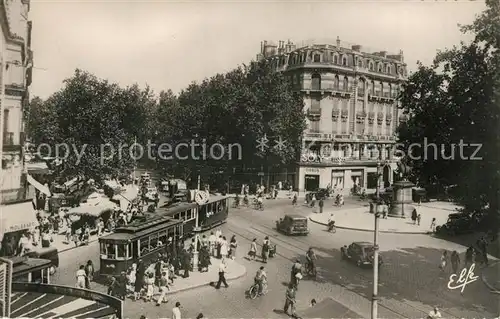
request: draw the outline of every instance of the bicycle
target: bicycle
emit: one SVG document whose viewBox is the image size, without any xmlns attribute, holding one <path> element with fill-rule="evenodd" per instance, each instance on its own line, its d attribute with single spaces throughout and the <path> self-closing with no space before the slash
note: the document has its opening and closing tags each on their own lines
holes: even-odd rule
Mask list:
<svg viewBox="0 0 500 319">
<path fill-rule="evenodd" d="M 255 201 L 254 204 L 254 209 L 257 210 L 263 211 L 264 209 L 263 203 L 261 203 L 257 201 Z"/>
<path fill-rule="evenodd" d="M 314 280 L 317 276 L 317 271 L 316 266 L 312 263 L 308 263 L 306 267 L 306 274 L 309 276 L 314 278 Z"/>
<path fill-rule="evenodd" d="M 248 291 L 248 294 L 251 299 L 256 299 L 259 294 L 259 285 L 256 281 L 250 288 Z M 262 286 L 262 294 L 260 295 L 264 295 L 267 294 L 268 290 L 268 286 L 266 281 L 263 281 Z"/>
</svg>

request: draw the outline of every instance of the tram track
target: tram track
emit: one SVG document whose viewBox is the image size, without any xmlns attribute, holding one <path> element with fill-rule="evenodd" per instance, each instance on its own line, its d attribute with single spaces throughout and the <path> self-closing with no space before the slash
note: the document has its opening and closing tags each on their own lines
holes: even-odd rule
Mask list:
<svg viewBox="0 0 500 319">
<path fill-rule="evenodd" d="M 258 234 L 252 233 L 251 231 L 245 230 L 249 233 L 254 235 L 253 236 L 243 235 L 241 229 L 237 229 L 228 224 L 227 225 L 228 230 L 247 240 L 251 242 L 254 237 L 258 237 Z M 379 302 L 379 306 L 394 314 L 399 318 L 408 318 L 408 316 L 402 313 L 400 313 L 384 305 Z M 366 299 L 366 297 L 360 293 L 356 292 L 341 282 L 334 281 L 334 283 L 338 285 L 360 297 Z M 276 255 L 293 263 L 295 260 L 294 258 L 290 258 L 283 254 L 277 251 Z M 291 252 L 296 255 L 300 255 L 303 254 L 303 251 L 298 251 L 283 247 L 282 245 L 278 247 L 283 248 Z M 256 244 L 260 247 L 263 246 L 259 243 Z M 290 245 L 293 247 L 298 247 L 294 245 Z M 251 228 L 249 229 L 256 230 L 255 228 Z M 266 234 L 261 232 L 257 231 L 259 233 Z M 299 250 L 301 248 L 295 248 Z M 269 234 L 266 235 L 269 236 Z"/>
<path fill-rule="evenodd" d="M 301 238 L 293 237 L 289 237 L 286 241 L 277 237 L 280 233 L 275 228 L 260 224 L 257 225 L 267 231 L 260 230 L 253 226 L 249 228 L 260 234 L 271 237 L 275 240 L 278 247 L 283 248 L 293 253 L 301 255 L 305 254 L 305 252 L 310 247 L 320 247 L 316 241 L 306 240 L 302 240 Z M 339 280 L 333 278 L 330 280 L 351 292 L 366 299 L 366 296 L 355 291 L 344 283 Z M 379 300 L 379 306 L 406 319 L 409 316 L 391 309 L 389 305 L 384 304 L 384 300 Z M 427 315 L 428 311 L 407 303 L 403 304 L 421 314 L 419 317 L 424 317 Z M 441 313 L 446 317 L 461 318 L 461 316 L 440 308 Z M 361 272 L 357 272 L 356 275 L 357 276 L 365 281 L 372 283 L 373 282 L 373 278 L 364 274 Z M 247 221 L 250 225 L 255 224 L 255 220 L 249 218 L 238 214 L 237 217 Z M 292 262 L 295 261 L 294 260 L 278 252 L 277 255 Z M 344 270 L 349 271 L 348 267 L 341 264 L 340 268 Z M 426 293 L 430 293 L 437 297 L 440 297 L 435 293 L 426 291 Z M 293 248 L 294 249 L 287 248 L 286 246 Z M 303 244 L 298 246 L 297 243 Z M 280 242 L 284 244 L 279 245 Z M 270 230 L 270 233 L 266 232 Z M 249 239 L 250 241 L 254 238 Z M 295 248 L 298 252 L 294 250 Z"/>
</svg>

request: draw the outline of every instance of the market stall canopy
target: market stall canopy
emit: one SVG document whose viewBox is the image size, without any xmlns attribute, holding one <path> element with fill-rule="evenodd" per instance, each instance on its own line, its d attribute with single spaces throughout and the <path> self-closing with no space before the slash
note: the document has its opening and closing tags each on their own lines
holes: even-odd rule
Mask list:
<svg viewBox="0 0 500 319">
<path fill-rule="evenodd" d="M 89 215 L 94 217 L 98 217 L 104 213 L 104 212 L 112 210 L 116 208 L 116 204 L 112 202 L 107 198 L 98 193 L 94 193 L 89 196 L 86 203 L 82 203 L 80 206 L 69 209 L 68 215 Z"/>
<path fill-rule="evenodd" d="M 27 229 L 38 226 L 38 222 L 36 216 L 36 212 L 31 201 L 21 203 L 6 205 L 0 205 L 0 233 L 2 234 Z"/>
<path fill-rule="evenodd" d="M 34 179 L 31 175 L 27 174 L 27 179 L 28 183 L 44 194 L 50 197 L 51 195 L 51 193 L 48 187 L 43 185 L 39 182 Z"/>
<path fill-rule="evenodd" d="M 27 169 L 29 173 L 34 174 L 50 174 L 51 172 L 46 163 L 44 162 L 29 162 L 25 165 L 27 165 Z"/>
<path fill-rule="evenodd" d="M 339 303 L 333 299 L 328 297 L 324 299 L 315 305 L 311 307 L 304 311 L 298 312 L 300 318 L 363 318 L 363 316 L 359 315 L 343 305 Z"/>
</svg>

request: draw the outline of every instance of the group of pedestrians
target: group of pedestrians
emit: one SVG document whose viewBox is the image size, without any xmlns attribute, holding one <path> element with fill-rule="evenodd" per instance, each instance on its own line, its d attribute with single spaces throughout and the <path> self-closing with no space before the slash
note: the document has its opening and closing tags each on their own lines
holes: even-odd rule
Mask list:
<svg viewBox="0 0 500 319">
<path fill-rule="evenodd" d="M 469 268 L 472 264 L 483 265 L 488 265 L 487 246 L 486 238 L 482 237 L 476 243 L 476 247 L 471 246 L 466 250 L 464 258 L 463 263 L 464 268 Z M 442 254 L 440 259 L 439 268 L 442 272 L 446 272 L 448 268 L 448 264 L 451 264 L 451 270 L 453 274 L 457 274 L 460 270 L 461 259 L 459 253 L 455 250 L 448 254 L 448 251 L 444 250 Z"/>
</svg>

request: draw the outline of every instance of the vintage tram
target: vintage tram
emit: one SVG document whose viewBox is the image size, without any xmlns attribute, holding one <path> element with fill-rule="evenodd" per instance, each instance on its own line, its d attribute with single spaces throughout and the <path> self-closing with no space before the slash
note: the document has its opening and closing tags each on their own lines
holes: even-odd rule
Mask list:
<svg viewBox="0 0 500 319">
<path fill-rule="evenodd" d="M 226 222 L 229 211 L 229 198 L 226 196 L 211 196 L 206 203 L 199 205 L 195 203 L 186 204 L 185 202 L 167 207 L 158 208 L 157 214 L 169 216 L 175 219 L 181 220 L 184 224 L 183 229 L 184 238 L 190 237 L 194 235 L 193 229 L 196 227 L 196 218 L 198 215 L 198 225 L 201 229 L 202 232 L 213 228 Z"/>
</svg>

